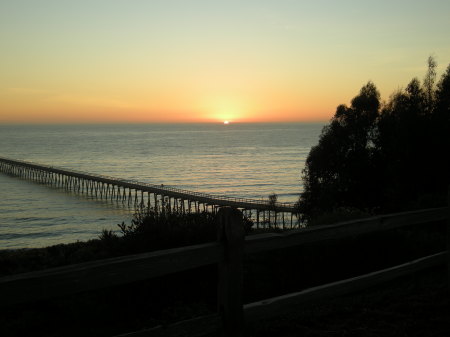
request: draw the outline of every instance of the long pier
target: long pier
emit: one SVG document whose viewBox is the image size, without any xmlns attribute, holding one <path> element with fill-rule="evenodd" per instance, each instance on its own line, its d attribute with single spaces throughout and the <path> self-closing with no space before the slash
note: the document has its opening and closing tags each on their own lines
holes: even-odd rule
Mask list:
<svg viewBox="0 0 450 337">
<path fill-rule="evenodd" d="M 135 207 L 146 206 L 157 211 L 165 210 L 187 213 L 198 212 L 211 212 L 216 213 L 220 207 L 229 206 L 242 210 L 245 216 L 249 218 L 256 224 L 257 228 L 272 226 L 282 228 L 296 228 L 299 224 L 295 203 L 284 203 L 242 198 L 237 198 L 185 190 L 167 186 L 146 183 L 133 180 L 129 180 L 77 171 L 24 161 L 0 157 L 0 172 L 25 179 L 69 190 L 76 193 L 89 195 L 104 199 L 114 200 Z"/>
</svg>

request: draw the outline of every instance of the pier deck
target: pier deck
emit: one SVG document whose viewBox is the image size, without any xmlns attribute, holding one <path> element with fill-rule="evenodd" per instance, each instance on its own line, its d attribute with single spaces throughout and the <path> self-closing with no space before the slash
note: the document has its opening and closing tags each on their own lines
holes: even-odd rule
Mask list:
<svg viewBox="0 0 450 337">
<path fill-rule="evenodd" d="M 290 227 L 294 226 L 293 219 L 297 214 L 294 203 L 273 203 L 263 200 L 230 197 L 180 189 L 168 186 L 151 184 L 148 183 L 77 171 L 24 161 L 0 157 L 0 172 L 47 184 L 65 188 L 83 194 L 89 194 L 97 197 L 126 202 L 133 205 L 146 205 L 157 210 L 163 207 L 170 210 L 175 210 L 186 212 L 216 211 L 219 207 L 228 206 L 243 210 L 245 215 L 254 220 L 257 225 L 266 225 L 285 226 L 288 222 Z"/>
</svg>

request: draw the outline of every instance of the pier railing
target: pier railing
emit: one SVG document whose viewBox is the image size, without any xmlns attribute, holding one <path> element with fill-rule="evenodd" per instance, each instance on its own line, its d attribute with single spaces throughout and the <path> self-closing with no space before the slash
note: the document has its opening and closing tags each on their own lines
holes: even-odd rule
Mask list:
<svg viewBox="0 0 450 337">
<path fill-rule="evenodd" d="M 154 328 L 124 335 L 129 337 L 146 336 L 198 336 L 219 333 L 225 336 L 243 336 L 246 323 L 251 323 L 268 317 L 279 316 L 311 301 L 350 293 L 434 266 L 446 264 L 450 278 L 450 235 L 448 235 L 447 250 L 382 270 L 281 296 L 247 304 L 242 304 L 243 260 L 244 255 L 296 246 L 304 244 L 390 230 L 408 226 L 447 221 L 447 230 L 450 234 L 450 207 L 439 208 L 392 214 L 330 225 L 305 228 L 281 233 L 264 234 L 245 237 L 242 228 L 242 212 L 231 208 L 221 208 L 217 214 L 218 230 L 218 242 L 171 249 L 148 253 L 107 259 L 47 270 L 8 276 L 0 279 L 0 306 L 6 306 L 89 290 L 97 289 L 165 275 L 206 265 L 215 264 L 219 265 L 218 298 L 218 312 L 212 315 L 181 322 L 174 325 Z"/>
<path fill-rule="evenodd" d="M 49 175 L 63 176 L 77 181 L 70 181 L 69 184 L 75 184 L 84 188 L 84 181 L 93 182 L 102 186 L 95 186 L 96 192 L 99 188 L 102 192 L 105 184 L 109 190 L 104 189 L 106 195 L 110 190 L 115 192 L 115 188 L 131 189 L 145 193 L 157 195 L 161 198 L 166 197 L 183 201 L 183 207 L 185 201 L 199 203 L 216 207 L 228 206 L 250 211 L 253 210 L 257 212 L 257 223 L 259 223 L 259 213 L 268 211 L 269 219 L 272 212 L 274 215 L 273 219 L 277 219 L 277 213 L 283 214 L 278 217 L 278 221 L 283 220 L 283 227 L 285 224 L 284 213 L 290 214 L 290 222 L 292 227 L 292 220 L 293 216 L 297 217 L 297 211 L 295 203 L 279 202 L 270 202 L 269 200 L 244 198 L 234 197 L 187 190 L 170 186 L 153 184 L 130 179 L 122 179 L 105 175 L 94 174 L 76 170 L 68 169 L 30 162 L 0 157 L 0 171 L 21 176 L 30 176 L 27 171 L 36 171 L 44 174 L 44 181 L 51 181 L 55 177 Z M 143 195 L 140 201 L 144 204 Z M 150 196 L 145 200 L 150 201 Z M 31 176 L 36 179 L 36 175 Z M 197 206 L 197 211 L 201 208 Z"/>
</svg>

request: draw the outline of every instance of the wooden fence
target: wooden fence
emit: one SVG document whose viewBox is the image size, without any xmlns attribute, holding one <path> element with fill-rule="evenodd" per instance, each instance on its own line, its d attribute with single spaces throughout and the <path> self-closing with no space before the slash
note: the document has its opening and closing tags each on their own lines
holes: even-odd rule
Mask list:
<svg viewBox="0 0 450 337">
<path fill-rule="evenodd" d="M 349 293 L 433 266 L 447 263 L 450 278 L 450 255 L 445 251 L 396 266 L 356 277 L 253 303 L 242 305 L 243 263 L 244 254 L 248 254 L 291 247 L 309 243 L 389 230 L 407 226 L 447 220 L 447 232 L 450 233 L 450 216 L 449 207 L 430 209 L 379 216 L 360 220 L 294 230 L 282 233 L 263 234 L 244 237 L 241 211 L 227 207 L 220 209 L 217 215 L 218 223 L 218 238 L 217 242 L 107 259 L 33 272 L 13 275 L 0 278 L 0 306 L 5 306 L 90 290 L 152 278 L 217 263 L 219 267 L 218 298 L 218 310 L 216 314 L 185 321 L 169 326 L 163 326 L 122 335 L 130 337 L 151 336 L 197 336 L 206 335 L 243 336 L 245 324 L 294 310 L 296 305 L 303 304 L 313 300 Z M 450 234 L 447 237 L 447 251 L 450 246 Z"/>
</svg>

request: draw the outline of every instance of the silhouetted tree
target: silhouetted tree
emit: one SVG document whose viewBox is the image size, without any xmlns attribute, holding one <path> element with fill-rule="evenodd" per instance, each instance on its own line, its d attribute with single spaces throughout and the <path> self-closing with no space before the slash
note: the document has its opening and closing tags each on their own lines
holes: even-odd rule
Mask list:
<svg viewBox="0 0 450 337">
<path fill-rule="evenodd" d="M 398 209 L 405 199 L 409 198 L 413 192 L 419 190 L 417 185 L 421 183 L 419 177 L 425 176 L 424 170 L 428 164 L 426 158 L 428 143 L 419 135 L 427 137 L 430 129 L 426 106 L 426 96 L 418 81 L 415 77 L 405 89 L 398 92 L 391 96 L 390 100 L 383 109 L 377 124 L 376 150 L 376 160 L 374 164 L 382 175 L 381 183 L 382 188 L 379 206 L 385 209 Z M 421 160 L 417 160 L 420 153 Z"/>
<path fill-rule="evenodd" d="M 272 194 L 270 194 L 268 198 L 268 202 L 271 208 L 274 209 L 276 206 L 278 198 L 278 195 L 274 193 Z"/>
<path fill-rule="evenodd" d="M 435 60 L 432 56 L 429 56 L 428 61 L 427 59 L 428 69 L 426 75 L 424 79 L 424 84 L 423 82 L 425 92 L 426 102 L 428 111 L 432 112 L 434 100 L 434 86 L 436 78 L 436 70 L 437 64 Z"/>
<path fill-rule="evenodd" d="M 450 153 L 450 65 L 449 65 L 437 85 L 435 96 L 435 106 L 432 118 L 432 123 L 433 131 L 430 137 L 433 142 L 433 148 L 436 160 L 435 165 L 435 179 L 442 179 L 443 177 L 447 177 L 447 184 L 448 184 L 450 168 L 448 157 Z M 439 186 L 439 188 L 445 188 L 445 186 Z"/>
<path fill-rule="evenodd" d="M 343 206 L 349 206 L 363 208 L 368 206 L 365 199 L 358 197 L 362 187 L 361 181 L 365 182 L 366 187 L 374 182 L 370 158 L 372 154 L 374 127 L 379 112 L 380 102 L 380 96 L 375 86 L 371 81 L 360 89 L 360 94 L 352 100 L 350 108 L 344 105 L 338 106 L 335 115 L 328 126 L 323 129 L 320 137 L 319 144 L 313 147 L 307 159 L 303 174 L 304 190 L 300 204 L 300 212 L 308 218 L 322 212 L 329 212 L 336 208 Z"/>
<path fill-rule="evenodd" d="M 436 108 L 435 115 L 437 123 L 447 125 L 447 127 L 450 123 L 450 64 L 446 70 L 441 79 L 437 85 L 436 95 Z"/>
<path fill-rule="evenodd" d="M 403 90 L 399 90 L 391 96 L 388 102 L 381 107 L 379 94 L 374 84 L 370 82 L 363 86 L 359 94 L 351 102 L 351 106 L 339 105 L 330 123 L 323 129 L 318 144 L 312 148 L 308 156 L 303 174 L 304 190 L 299 201 L 299 210 L 307 220 L 326 213 L 335 212 L 340 209 L 357 209 L 367 212 L 382 212 L 436 206 L 444 204 L 450 179 L 448 173 L 450 169 L 447 158 L 450 151 L 450 66 L 436 86 L 436 63 L 431 56 L 428 60 L 428 70 L 422 85 L 416 77 Z"/>
</svg>

